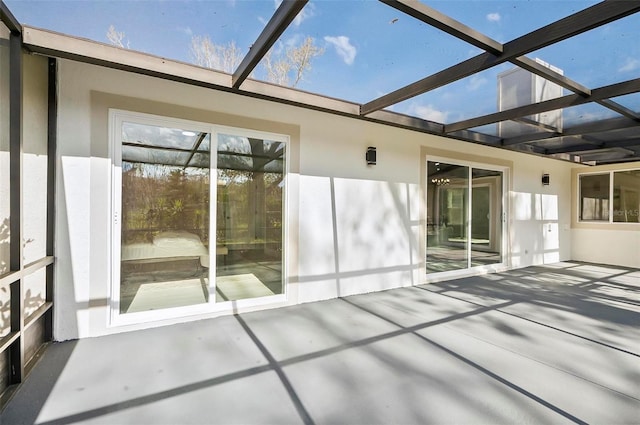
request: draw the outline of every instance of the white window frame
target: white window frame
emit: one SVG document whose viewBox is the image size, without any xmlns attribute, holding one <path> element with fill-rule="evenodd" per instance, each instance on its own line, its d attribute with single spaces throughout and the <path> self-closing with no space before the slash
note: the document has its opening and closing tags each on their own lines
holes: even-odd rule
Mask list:
<svg viewBox="0 0 640 425">
<path fill-rule="evenodd" d="M 109 150 L 111 158 L 110 192 L 109 257 L 108 295 L 110 308 L 107 323 L 108 327 L 114 327 L 195 316 L 206 317 L 218 313 L 229 312 L 261 306 L 287 303 L 289 290 L 288 269 L 288 202 L 290 139 L 287 135 L 220 125 L 215 124 L 116 109 L 109 109 Z M 270 296 L 220 302 L 216 302 L 215 287 L 216 255 L 209 255 L 209 301 L 201 304 L 129 313 L 120 313 L 120 274 L 121 224 L 120 220 L 122 193 L 122 126 L 124 122 L 131 122 L 140 124 L 182 129 L 186 131 L 203 132 L 209 133 L 211 138 L 210 149 L 210 182 L 217 180 L 217 142 L 219 134 L 224 134 L 256 138 L 285 143 L 285 167 L 283 204 L 282 275 L 283 293 Z M 209 217 L 209 241 L 216 241 L 216 202 L 210 202 Z M 217 195 L 217 184 L 210 184 L 210 199 L 215 200 Z"/>
<path fill-rule="evenodd" d="M 631 225 L 640 226 L 640 223 L 636 222 L 618 222 L 614 221 L 613 211 L 614 205 L 614 177 L 616 172 L 640 171 L 638 168 L 631 168 L 629 169 L 618 169 L 606 171 L 595 171 L 578 173 L 576 183 L 577 187 L 576 206 L 576 219 L 578 223 L 610 225 L 614 226 L 625 225 Z M 588 176 L 591 175 L 609 175 L 609 209 L 608 220 L 585 220 L 581 219 L 581 202 L 582 198 L 581 194 L 582 190 L 581 183 L 581 176 Z"/>
</svg>

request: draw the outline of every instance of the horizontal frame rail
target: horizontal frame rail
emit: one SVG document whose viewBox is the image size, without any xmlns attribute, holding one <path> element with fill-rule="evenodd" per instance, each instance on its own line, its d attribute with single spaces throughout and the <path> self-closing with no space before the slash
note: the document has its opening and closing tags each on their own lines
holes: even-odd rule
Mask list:
<svg viewBox="0 0 640 425">
<path fill-rule="evenodd" d="M 4 287 L 5 285 L 9 285 L 29 275 L 54 263 L 54 256 L 47 256 L 26 265 L 22 270 L 14 271 L 6 274 L 0 277 L 0 287 Z"/>
<path fill-rule="evenodd" d="M 2 353 L 10 347 L 19 337 L 19 332 L 12 332 L 7 335 L 1 338 L 0 339 L 0 353 Z"/>
<path fill-rule="evenodd" d="M 45 303 L 28 316 L 25 319 L 24 330 L 26 331 L 31 326 L 39 319 L 47 313 L 53 306 L 53 302 L 45 302 Z"/>
</svg>

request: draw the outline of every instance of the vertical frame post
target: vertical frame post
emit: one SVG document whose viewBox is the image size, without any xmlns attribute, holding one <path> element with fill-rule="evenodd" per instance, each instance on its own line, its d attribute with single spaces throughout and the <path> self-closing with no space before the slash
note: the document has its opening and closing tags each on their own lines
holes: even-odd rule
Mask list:
<svg viewBox="0 0 640 425">
<path fill-rule="evenodd" d="M 46 256 L 54 256 L 55 250 L 55 197 L 56 175 L 57 131 L 57 60 L 54 58 L 48 58 L 48 118 L 47 151 L 47 213 Z M 46 302 L 53 302 L 54 298 L 54 272 L 55 262 L 46 267 Z M 45 341 L 51 341 L 53 338 L 53 326 L 54 304 L 52 306 L 45 315 Z"/>
<path fill-rule="evenodd" d="M 12 31 L 10 37 L 10 69 L 9 73 L 10 83 L 9 101 L 10 107 L 10 227 L 10 271 L 21 271 L 23 267 L 23 252 L 22 229 L 23 225 L 22 198 L 22 169 L 23 147 L 21 131 L 22 111 L 22 49 L 21 36 L 19 32 Z M 11 284 L 10 320 L 12 332 L 19 332 L 19 337 L 12 345 L 10 349 L 10 384 L 16 384 L 22 382 L 24 374 L 24 312 L 23 277 Z"/>
</svg>

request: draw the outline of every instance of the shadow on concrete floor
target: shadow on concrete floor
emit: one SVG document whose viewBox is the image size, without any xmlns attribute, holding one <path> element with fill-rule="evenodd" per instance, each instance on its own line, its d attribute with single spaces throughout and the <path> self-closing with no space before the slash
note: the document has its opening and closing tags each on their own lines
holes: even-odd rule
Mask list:
<svg viewBox="0 0 640 425">
<path fill-rule="evenodd" d="M 2 424 L 143 423 L 436 423 L 449 422 L 486 423 L 637 423 L 640 412 L 640 270 L 571 262 L 536 267 L 259 312 L 52 345 L 1 415 Z"/>
</svg>

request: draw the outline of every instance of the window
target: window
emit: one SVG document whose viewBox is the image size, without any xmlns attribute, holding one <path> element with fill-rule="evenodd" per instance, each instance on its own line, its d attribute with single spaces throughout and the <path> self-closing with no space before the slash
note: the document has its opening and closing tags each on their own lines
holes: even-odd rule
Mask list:
<svg viewBox="0 0 640 425">
<path fill-rule="evenodd" d="M 613 221 L 624 223 L 640 223 L 640 170 L 631 170 L 627 171 L 614 172 L 613 185 Z"/>
<path fill-rule="evenodd" d="M 586 175 L 580 176 L 580 221 L 609 221 L 609 188 L 610 174 L 599 174 L 597 175 Z"/>
<path fill-rule="evenodd" d="M 623 170 L 597 174 L 579 175 L 579 220 L 617 223 L 640 223 L 640 170 Z"/>
</svg>

